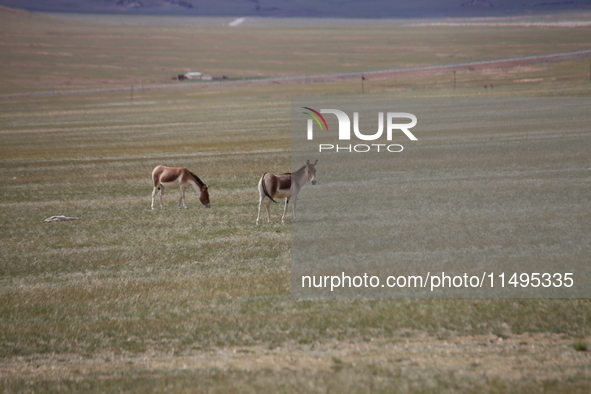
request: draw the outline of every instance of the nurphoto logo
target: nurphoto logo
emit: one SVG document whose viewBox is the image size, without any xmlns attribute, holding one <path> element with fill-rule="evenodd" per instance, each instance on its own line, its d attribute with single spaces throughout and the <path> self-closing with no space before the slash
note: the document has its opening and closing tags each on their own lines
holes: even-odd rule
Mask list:
<svg viewBox="0 0 591 394">
<path fill-rule="evenodd" d="M 332 114 L 336 116 L 338 123 L 338 137 L 339 141 L 352 141 L 351 122 L 350 117 L 343 111 L 336 109 L 322 109 L 318 111 L 308 107 L 302 107 L 310 112 L 302 112 L 310 117 L 307 121 L 307 140 L 314 140 L 314 121 L 321 130 L 329 131 L 329 126 L 325 118 L 322 114 Z M 400 131 L 413 142 L 418 140 L 409 129 L 413 128 L 417 123 L 417 117 L 411 113 L 401 112 L 387 112 L 386 117 L 386 141 L 390 142 L 393 138 L 394 132 Z M 399 144 L 373 143 L 371 144 L 319 144 L 319 152 L 327 151 L 342 152 L 350 152 L 363 153 L 372 151 L 383 152 L 402 152 L 403 146 Z M 354 138 L 363 141 L 376 141 L 383 137 L 384 131 L 384 112 L 378 112 L 378 129 L 375 133 L 367 134 L 361 132 L 359 126 L 359 112 L 353 112 L 353 132 Z M 401 124 L 401 120 L 407 121 Z"/>
</svg>

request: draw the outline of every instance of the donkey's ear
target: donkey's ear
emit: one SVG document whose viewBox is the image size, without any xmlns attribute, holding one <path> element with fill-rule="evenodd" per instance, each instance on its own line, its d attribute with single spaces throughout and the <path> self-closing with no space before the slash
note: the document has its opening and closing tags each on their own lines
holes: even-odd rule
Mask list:
<svg viewBox="0 0 591 394">
<path fill-rule="evenodd" d="M 318 161 L 317 158 L 314 164 L 315 165 L 316 165 Z"/>
<path fill-rule="evenodd" d="M 309 159 L 308 161 L 307 159 L 306 165 L 309 165 L 310 163 Z"/>
</svg>

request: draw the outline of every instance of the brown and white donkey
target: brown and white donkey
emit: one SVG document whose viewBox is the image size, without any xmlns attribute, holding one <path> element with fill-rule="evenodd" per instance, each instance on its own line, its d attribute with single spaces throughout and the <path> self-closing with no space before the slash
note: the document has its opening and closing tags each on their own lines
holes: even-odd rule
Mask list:
<svg viewBox="0 0 591 394">
<path fill-rule="evenodd" d="M 312 164 L 308 159 L 305 165 L 293 173 L 288 173 L 281 175 L 275 175 L 270 173 L 266 173 L 261 177 L 258 185 L 259 197 L 258 214 L 256 224 L 259 224 L 261 212 L 261 207 L 265 198 L 269 198 L 266 204 L 267 215 L 269 224 L 271 222 L 270 211 L 270 206 L 271 202 L 278 202 L 274 200 L 286 198 L 282 219 L 282 223 L 284 222 L 288 204 L 292 199 L 292 220 L 296 222 L 296 202 L 298 193 L 308 180 L 312 185 L 316 185 L 316 171 L 315 166 L 319 160 L 317 160 Z"/>
<path fill-rule="evenodd" d="M 185 168 L 177 167 L 168 167 L 160 165 L 155 167 L 152 173 L 153 187 L 151 208 L 154 209 L 155 196 L 159 191 L 160 206 L 164 210 L 163 197 L 163 189 L 180 189 L 180 196 L 177 208 L 181 209 L 181 204 L 186 210 L 185 197 L 185 190 L 189 185 L 193 187 L 196 192 L 200 194 L 199 199 L 203 206 L 209 209 L 210 205 L 208 187 L 197 176 Z"/>
</svg>

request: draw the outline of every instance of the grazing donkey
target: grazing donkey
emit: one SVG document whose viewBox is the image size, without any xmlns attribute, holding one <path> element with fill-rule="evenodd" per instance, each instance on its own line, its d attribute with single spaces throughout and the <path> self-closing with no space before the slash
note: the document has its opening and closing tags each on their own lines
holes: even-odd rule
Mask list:
<svg viewBox="0 0 591 394">
<path fill-rule="evenodd" d="M 180 196 L 177 208 L 181 209 L 181 203 L 186 210 L 185 199 L 185 190 L 188 185 L 192 186 L 198 194 L 200 192 L 199 200 L 206 208 L 210 207 L 208 188 L 197 176 L 185 168 L 175 167 L 167 167 L 159 165 L 155 167 L 152 173 L 153 187 L 151 208 L 154 209 L 154 203 L 156 194 L 159 190 L 160 207 L 164 210 L 163 197 L 163 188 L 176 189 L 180 189 Z"/>
<path fill-rule="evenodd" d="M 266 203 L 266 209 L 269 223 L 271 222 L 270 211 L 270 206 L 271 202 L 276 202 L 275 198 L 286 198 L 282 219 L 282 223 L 284 222 L 288 204 L 291 199 L 293 199 L 292 206 L 292 211 L 293 221 L 296 221 L 296 201 L 298 193 L 307 181 L 310 181 L 312 185 L 316 185 L 316 171 L 315 166 L 318 160 L 312 165 L 308 159 L 306 165 L 302 167 L 294 173 L 288 173 L 281 175 L 275 175 L 270 173 L 266 173 L 261 177 L 258 185 L 259 199 L 258 214 L 256 224 L 259 224 L 261 212 L 261 207 L 264 199 L 267 198 L 270 200 Z"/>
</svg>

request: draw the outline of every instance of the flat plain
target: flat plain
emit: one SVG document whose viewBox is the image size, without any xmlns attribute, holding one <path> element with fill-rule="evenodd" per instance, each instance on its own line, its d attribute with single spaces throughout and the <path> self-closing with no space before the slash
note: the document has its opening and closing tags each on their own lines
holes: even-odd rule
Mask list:
<svg viewBox="0 0 591 394">
<path fill-rule="evenodd" d="M 182 90 L 170 77 L 190 70 L 237 79 L 357 71 L 481 60 L 586 49 L 591 47 L 589 27 L 482 26 L 256 27 L 243 28 L 87 23 L 1 9 L 0 142 L 0 229 L 0 387 L 3 392 L 81 391 L 88 392 L 254 392 L 269 391 L 292 392 L 586 392 L 591 382 L 590 331 L 591 305 L 587 299 L 296 299 L 290 293 L 290 224 L 255 225 L 258 179 L 263 172 L 290 172 L 290 98 L 296 96 L 359 95 L 363 86 L 357 81 L 312 84 L 243 86 L 205 86 L 189 81 Z M 450 75 L 364 81 L 363 93 L 375 97 L 531 97 L 591 95 L 589 59 L 478 72 Z M 151 169 L 158 164 L 188 167 L 210 186 L 212 209 L 201 208 L 193 191 L 187 191 L 188 210 L 176 210 L 177 191 L 165 193 L 166 210 L 150 210 Z M 75 216 L 81 220 L 46 224 L 43 219 L 55 215 Z M 540 214 L 527 224 L 539 227 L 552 218 Z M 590 162 L 580 155 L 572 162 L 588 172 Z M 589 130 L 579 137 L 588 142 Z"/>
</svg>

